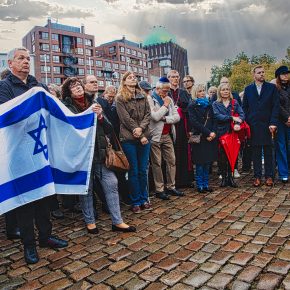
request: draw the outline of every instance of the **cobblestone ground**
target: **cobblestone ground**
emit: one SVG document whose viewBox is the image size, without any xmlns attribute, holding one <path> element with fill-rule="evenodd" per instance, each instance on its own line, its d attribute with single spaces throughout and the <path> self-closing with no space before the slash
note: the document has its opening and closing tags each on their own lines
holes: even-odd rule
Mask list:
<svg viewBox="0 0 290 290">
<path fill-rule="evenodd" d="M 6 240 L 3 232 L 4 222 L 1 216 L 0 253 L 0 289 L 9 289 L 110 289 L 245 289 L 290 289 L 290 184 L 284 185 L 277 183 L 274 188 L 263 187 L 256 189 L 251 186 L 251 175 L 243 175 L 239 181 L 240 187 L 236 189 L 228 188 L 224 189 L 218 188 L 219 180 L 214 180 L 215 193 L 211 194 L 199 194 L 191 189 L 186 189 L 186 196 L 181 198 L 172 197 L 170 201 L 152 200 L 154 211 L 134 215 L 123 205 L 123 215 L 125 220 L 138 227 L 137 233 L 129 234 L 117 234 L 111 231 L 110 216 L 101 213 L 98 225 L 100 232 L 99 236 L 87 235 L 81 215 L 66 214 L 66 219 L 54 222 L 54 233 L 69 241 L 69 247 L 61 250 L 39 249 L 40 263 L 28 267 L 24 261 L 21 243 Z"/>
</svg>

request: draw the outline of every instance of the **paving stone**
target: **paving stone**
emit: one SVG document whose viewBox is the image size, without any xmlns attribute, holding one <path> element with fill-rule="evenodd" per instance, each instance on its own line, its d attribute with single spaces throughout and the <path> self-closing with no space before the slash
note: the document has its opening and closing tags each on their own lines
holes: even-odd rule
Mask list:
<svg viewBox="0 0 290 290">
<path fill-rule="evenodd" d="M 163 259 L 160 263 L 159 262 L 156 266 L 160 268 L 166 270 L 164 271 L 169 271 L 177 267 L 180 263 L 180 261 L 172 257 L 171 257 Z"/>
<path fill-rule="evenodd" d="M 118 261 L 130 255 L 132 252 L 126 249 L 121 249 L 121 250 L 109 256 L 109 259 L 113 261 Z"/>
<path fill-rule="evenodd" d="M 80 269 L 70 275 L 70 276 L 73 280 L 77 282 L 84 279 L 85 278 L 89 276 L 94 273 L 94 271 L 87 267 Z"/>
<path fill-rule="evenodd" d="M 233 264 L 229 264 L 231 263 L 227 264 L 222 268 L 221 272 L 224 273 L 229 274 L 235 276 L 242 268 L 243 267 Z"/>
<path fill-rule="evenodd" d="M 269 272 L 273 272 L 279 274 L 285 275 L 285 274 L 289 273 L 290 269 L 290 262 L 283 260 L 276 260 L 274 261 L 273 261 L 269 264 L 268 269 Z"/>
<path fill-rule="evenodd" d="M 80 281 L 75 283 L 71 286 L 68 288 L 66 289 L 71 290 L 81 290 L 79 289 L 83 290 L 92 289 L 92 284 L 91 284 L 88 282 L 84 280 L 85 281 Z M 105 288 L 102 289 L 105 290 Z"/>
<path fill-rule="evenodd" d="M 193 251 L 197 251 L 199 250 L 203 247 L 204 243 L 196 241 L 194 241 L 192 242 L 185 247 L 187 249 Z"/>
<path fill-rule="evenodd" d="M 199 263 L 199 264 L 203 263 L 211 257 L 213 255 L 210 253 L 208 253 L 200 251 L 198 252 L 192 256 L 189 260 L 193 262 Z"/>
<path fill-rule="evenodd" d="M 229 252 L 219 251 L 215 253 L 214 253 L 209 261 L 214 262 L 221 265 L 225 264 L 232 256 L 233 254 Z"/>
<path fill-rule="evenodd" d="M 149 282 L 147 282 L 136 277 L 132 279 L 122 287 L 124 287 L 124 289 L 133 290 L 140 290 L 145 288 L 148 283 Z"/>
<path fill-rule="evenodd" d="M 226 287 L 230 282 L 233 278 L 233 276 L 226 274 L 222 273 L 218 273 L 212 279 L 211 278 L 207 284 L 207 286 L 211 287 L 215 289 L 225 289 Z"/>
<path fill-rule="evenodd" d="M 261 253 L 257 255 L 256 255 L 253 261 L 251 261 L 251 264 L 255 266 L 262 267 L 260 268 L 266 267 L 266 266 L 274 257 L 275 256 L 265 253 Z"/>
<path fill-rule="evenodd" d="M 88 265 L 87 264 L 83 262 L 79 261 L 74 261 L 73 263 L 66 265 L 63 269 L 68 272 L 71 273 L 72 273 L 79 270 L 84 267 Z"/>
<path fill-rule="evenodd" d="M 104 281 L 115 274 L 115 273 L 111 271 L 104 269 L 106 270 L 102 270 L 86 278 L 94 284 L 98 284 Z"/>
<path fill-rule="evenodd" d="M 231 258 L 231 263 L 237 264 L 240 265 L 246 265 L 251 258 L 252 260 L 253 254 L 249 253 L 246 253 L 242 252 L 240 253 L 236 253 L 232 259 Z"/>
<path fill-rule="evenodd" d="M 237 280 L 236 279 L 233 283 L 231 288 L 229 289 L 234 290 L 246 290 L 250 289 L 251 285 L 245 282 Z"/>
<path fill-rule="evenodd" d="M 111 290 L 112 288 L 107 285 L 106 285 L 102 283 L 101 283 L 97 285 L 96 285 L 89 289 L 92 290 Z"/>
<path fill-rule="evenodd" d="M 200 287 L 212 277 L 211 275 L 205 272 L 199 270 L 195 270 L 190 276 L 183 280 L 184 283 L 190 286 L 198 288 L 199 287 Z"/>
<path fill-rule="evenodd" d="M 150 268 L 153 264 L 153 263 L 143 260 L 145 261 L 141 261 L 135 265 L 129 268 L 129 270 L 133 272 L 138 274 Z"/>
<path fill-rule="evenodd" d="M 261 268 L 254 266 L 249 266 L 245 268 L 244 268 L 242 272 L 238 275 L 238 279 L 249 283 L 252 283 L 262 270 Z"/>
<path fill-rule="evenodd" d="M 256 254 L 261 250 L 263 246 L 261 245 L 256 244 L 252 243 L 250 243 L 246 245 L 243 249 L 244 252 L 247 252 Z"/>
<path fill-rule="evenodd" d="M 173 286 L 174 285 L 186 276 L 185 275 L 183 272 L 174 270 L 172 271 L 171 271 L 167 274 L 162 276 L 160 279 L 161 282 L 169 286 Z"/>
<path fill-rule="evenodd" d="M 164 271 L 155 267 L 152 267 L 141 274 L 140 277 L 146 281 L 150 281 L 153 282 L 157 280 L 164 272 Z"/>
<path fill-rule="evenodd" d="M 260 290 L 264 290 L 266 289 L 268 290 L 275 289 L 279 284 L 282 279 L 282 277 L 275 274 L 272 274 L 268 273 L 266 274 L 262 274 L 260 278 L 256 287 Z"/>
<path fill-rule="evenodd" d="M 90 267 L 91 268 L 96 271 L 99 271 L 103 269 L 112 264 L 112 262 L 106 258 L 104 257 L 105 258 L 101 258 L 97 260 L 89 265 Z"/>
<path fill-rule="evenodd" d="M 285 250 L 281 251 L 278 255 L 279 258 L 283 260 L 290 261 L 290 248 L 289 250 Z"/>
<path fill-rule="evenodd" d="M 196 267 L 197 269 L 198 264 L 193 262 L 184 262 L 180 264 L 177 268 L 177 270 L 179 270 L 185 273 L 191 273 Z"/>
<path fill-rule="evenodd" d="M 149 261 L 157 263 L 161 261 L 163 259 L 168 256 L 168 254 L 163 252 L 158 252 L 156 253 L 155 253 L 149 256 L 148 259 Z"/>
<path fill-rule="evenodd" d="M 73 284 L 74 283 L 69 280 L 70 279 L 64 278 L 65 279 L 58 280 L 54 282 L 52 282 L 52 283 L 41 288 L 41 289 L 46 290 L 58 290 L 65 289 Z"/>
<path fill-rule="evenodd" d="M 51 283 L 55 281 L 66 277 L 66 276 L 62 271 L 58 270 L 57 270 L 53 272 L 50 272 L 46 275 L 41 277 L 39 280 L 42 284 L 46 285 Z"/>
<path fill-rule="evenodd" d="M 269 245 L 263 248 L 263 252 L 271 254 L 273 254 L 277 253 L 280 248 L 280 246 L 275 244 L 270 244 L 272 245 Z"/>
<path fill-rule="evenodd" d="M 215 263 L 209 262 L 205 262 L 207 263 L 202 264 L 200 268 L 200 270 L 202 270 L 211 274 L 214 274 L 220 269 L 221 265 Z"/>
<path fill-rule="evenodd" d="M 162 290 L 167 289 L 167 285 L 166 285 L 162 283 L 150 283 L 148 287 L 145 288 L 145 290 Z"/>
<path fill-rule="evenodd" d="M 192 251 L 186 249 L 182 249 L 178 251 L 174 254 L 174 256 L 175 258 L 183 261 L 187 260 L 193 255 Z"/>
<path fill-rule="evenodd" d="M 23 284 L 20 288 L 17 289 L 22 290 L 29 290 L 40 289 L 42 285 L 41 285 L 39 281 L 35 280 L 33 281 L 25 282 L 27 283 Z"/>
<path fill-rule="evenodd" d="M 29 281 L 37 279 L 49 273 L 49 269 L 46 267 L 42 267 L 40 268 L 39 268 L 26 274 L 25 276 L 24 274 L 24 278 Z"/>
<path fill-rule="evenodd" d="M 243 243 L 235 241 L 230 241 L 230 242 L 225 245 L 227 246 L 225 246 L 221 249 L 222 251 L 237 252 L 243 245 Z"/>
<path fill-rule="evenodd" d="M 283 283 L 282 283 L 286 290 L 290 289 L 290 274 L 288 274 L 288 275 L 283 281 Z"/>
<path fill-rule="evenodd" d="M 17 289 L 17 287 L 19 287 L 25 283 L 25 280 L 22 278 L 18 277 L 16 278 L 10 279 L 0 285 L 2 290 L 6 289 L 4 290 L 13 289 Z"/>
<path fill-rule="evenodd" d="M 106 280 L 106 284 L 108 284 L 113 287 L 115 288 L 119 288 L 120 287 L 129 281 L 135 276 L 134 273 L 128 272 L 129 271 L 124 271 L 117 274 L 116 274 L 110 278 Z"/>
</svg>

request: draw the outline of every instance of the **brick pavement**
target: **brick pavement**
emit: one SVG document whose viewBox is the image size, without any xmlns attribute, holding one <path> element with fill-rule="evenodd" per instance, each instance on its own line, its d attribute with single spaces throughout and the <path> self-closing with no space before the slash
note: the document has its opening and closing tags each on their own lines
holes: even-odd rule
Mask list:
<svg viewBox="0 0 290 290">
<path fill-rule="evenodd" d="M 61 250 L 39 249 L 40 261 L 37 265 L 27 266 L 24 261 L 20 243 L 6 240 L 3 230 L 4 222 L 1 216 L 0 253 L 0 289 L 109 289 L 221 289 L 290 289 L 290 183 L 285 186 L 278 182 L 274 188 L 262 187 L 258 189 L 251 187 L 251 176 L 243 174 L 239 182 L 241 186 L 237 189 L 228 188 L 222 189 L 218 187 L 219 179 L 214 179 L 213 185 L 216 191 L 212 194 L 199 194 L 191 189 L 186 189 L 186 196 L 181 198 L 172 197 L 170 201 L 152 200 L 154 210 L 137 215 L 133 214 L 123 205 L 123 219 L 137 226 L 137 233 L 119 234 L 111 232 L 109 215 L 101 214 L 98 224 L 101 233 L 97 236 L 87 234 L 80 214 L 76 215 L 67 214 L 64 220 L 54 221 L 54 233 L 69 241 L 69 247 Z"/>
</svg>

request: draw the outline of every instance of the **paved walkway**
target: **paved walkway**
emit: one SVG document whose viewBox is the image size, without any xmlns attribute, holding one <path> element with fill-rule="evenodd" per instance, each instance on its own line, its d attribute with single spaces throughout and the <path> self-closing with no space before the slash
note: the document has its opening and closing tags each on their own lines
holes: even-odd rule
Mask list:
<svg viewBox="0 0 290 290">
<path fill-rule="evenodd" d="M 218 187 L 219 179 L 214 180 L 215 190 L 214 194 L 200 194 L 190 189 L 186 189 L 186 196 L 181 198 L 172 198 L 168 202 L 152 199 L 154 210 L 137 215 L 132 214 L 126 207 L 122 208 L 124 219 L 137 226 L 139 232 L 131 234 L 115 234 L 110 229 L 110 218 L 102 213 L 98 225 L 100 232 L 99 236 L 88 235 L 85 230 L 81 215 L 72 216 L 68 213 L 63 221 L 54 221 L 54 233 L 69 240 L 69 247 L 58 251 L 47 249 L 39 249 L 40 263 L 28 267 L 24 261 L 20 243 L 5 240 L 3 217 L 0 221 L 2 232 L 0 236 L 0 289 L 100 289 L 104 290 L 111 289 L 243 289 L 290 289 L 290 184 L 283 186 L 280 182 L 273 188 L 262 187 L 257 190 L 251 187 L 251 175 L 243 175 L 239 182 L 241 187 L 237 189 L 222 189 Z"/>
</svg>

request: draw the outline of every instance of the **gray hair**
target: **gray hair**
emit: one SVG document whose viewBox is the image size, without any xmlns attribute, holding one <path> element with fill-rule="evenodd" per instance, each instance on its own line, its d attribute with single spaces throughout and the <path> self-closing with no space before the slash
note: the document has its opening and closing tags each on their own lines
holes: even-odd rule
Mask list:
<svg viewBox="0 0 290 290">
<path fill-rule="evenodd" d="M 10 61 L 8 60 L 12 61 L 14 59 L 15 55 L 16 52 L 19 51 L 25 51 L 29 53 L 30 53 L 28 49 L 24 47 L 17 47 L 19 48 L 14 48 L 7 53 L 7 60 Z"/>
<path fill-rule="evenodd" d="M 163 89 L 165 87 L 170 87 L 170 83 L 159 82 L 159 80 L 156 84 L 156 89 Z"/>
</svg>

